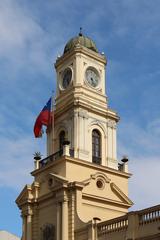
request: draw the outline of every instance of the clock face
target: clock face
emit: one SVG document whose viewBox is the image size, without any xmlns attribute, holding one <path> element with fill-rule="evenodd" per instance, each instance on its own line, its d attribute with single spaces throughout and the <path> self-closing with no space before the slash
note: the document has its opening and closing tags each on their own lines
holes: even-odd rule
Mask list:
<svg viewBox="0 0 160 240">
<path fill-rule="evenodd" d="M 64 72 L 62 81 L 62 85 L 63 89 L 66 89 L 70 83 L 72 78 L 72 70 L 69 68 L 67 68 Z"/>
<path fill-rule="evenodd" d="M 95 88 L 98 86 L 99 82 L 99 75 L 96 69 L 92 68 L 88 68 L 86 71 L 86 80 L 89 85 Z"/>
</svg>

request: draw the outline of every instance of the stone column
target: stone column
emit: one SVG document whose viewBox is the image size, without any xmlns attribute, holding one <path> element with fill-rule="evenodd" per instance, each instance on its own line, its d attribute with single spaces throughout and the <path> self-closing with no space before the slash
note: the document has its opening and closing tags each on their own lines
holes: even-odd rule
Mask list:
<svg viewBox="0 0 160 240">
<path fill-rule="evenodd" d="M 26 240 L 26 215 L 22 214 L 21 216 L 22 218 L 22 240 Z"/>
<path fill-rule="evenodd" d="M 57 223 L 56 226 L 56 238 L 57 240 L 61 240 L 61 227 L 60 229 L 61 223 L 61 207 L 60 202 L 57 202 L 57 210 L 56 223 Z"/>
<path fill-rule="evenodd" d="M 32 214 L 29 213 L 27 216 L 27 238 L 24 240 L 31 240 L 32 238 Z"/>
<path fill-rule="evenodd" d="M 94 226 L 93 228 L 94 225 L 92 220 L 88 222 L 88 236 L 87 240 L 95 240 Z"/>
<path fill-rule="evenodd" d="M 68 240 L 68 203 L 67 199 L 64 199 L 62 203 L 62 240 Z"/>
<path fill-rule="evenodd" d="M 94 232 L 93 230 L 94 236 L 93 234 L 93 239 L 96 240 L 98 239 L 97 226 L 97 222 L 100 221 L 101 221 L 101 219 L 96 217 L 94 217 L 93 220 L 93 228 Z"/>
</svg>

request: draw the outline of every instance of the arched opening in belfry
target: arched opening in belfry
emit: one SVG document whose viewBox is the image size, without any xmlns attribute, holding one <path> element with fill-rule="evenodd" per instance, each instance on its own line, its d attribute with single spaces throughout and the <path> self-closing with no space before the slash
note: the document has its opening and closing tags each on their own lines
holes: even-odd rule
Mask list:
<svg viewBox="0 0 160 240">
<path fill-rule="evenodd" d="M 101 136 L 100 132 L 96 129 L 95 128 L 92 132 L 92 162 L 97 164 L 101 164 Z"/>
<path fill-rule="evenodd" d="M 60 150 L 63 149 L 63 145 L 65 138 L 65 132 L 66 131 L 62 130 L 59 135 L 59 148 Z"/>
</svg>

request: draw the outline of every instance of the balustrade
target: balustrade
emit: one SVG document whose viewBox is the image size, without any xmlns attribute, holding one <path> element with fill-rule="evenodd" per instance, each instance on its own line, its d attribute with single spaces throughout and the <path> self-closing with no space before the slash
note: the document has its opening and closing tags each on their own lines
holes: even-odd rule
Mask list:
<svg viewBox="0 0 160 240">
<path fill-rule="evenodd" d="M 150 235 L 155 234 L 159 234 L 159 228 L 156 226 L 159 226 L 160 220 L 160 204 L 156 206 L 138 211 L 128 213 L 124 216 L 113 219 L 103 222 L 97 224 L 97 228 L 98 236 L 100 240 L 106 239 L 107 236 L 112 236 L 113 233 L 115 239 L 120 239 L 118 234 L 126 233 L 124 234 L 130 236 L 131 235 L 135 233 L 136 233 L 137 236 L 141 236 L 142 237 L 145 231 L 143 230 L 146 228 Z"/>
<path fill-rule="evenodd" d="M 115 219 L 109 220 L 98 224 L 98 236 L 101 235 L 108 233 L 109 233 L 122 230 L 127 228 L 128 226 L 128 216 L 126 215 Z"/>
<path fill-rule="evenodd" d="M 140 210 L 138 214 L 139 216 L 139 224 L 141 225 L 150 223 L 155 221 L 160 220 L 160 205 L 158 205 L 151 208 L 148 208 L 141 211 Z"/>
<path fill-rule="evenodd" d="M 49 163 L 57 160 L 61 157 L 62 157 L 63 153 L 63 149 L 59 150 L 61 151 L 58 151 L 55 153 L 45 158 L 40 161 L 39 162 L 39 167 L 41 168 L 45 166 Z M 70 152 L 70 156 L 73 157 L 74 157 L 74 149 L 70 149 L 69 152 Z"/>
</svg>

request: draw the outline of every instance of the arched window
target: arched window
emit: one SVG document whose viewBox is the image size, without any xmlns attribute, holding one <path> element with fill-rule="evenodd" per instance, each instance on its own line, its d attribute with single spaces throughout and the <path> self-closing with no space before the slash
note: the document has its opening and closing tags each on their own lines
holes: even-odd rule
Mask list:
<svg viewBox="0 0 160 240">
<path fill-rule="evenodd" d="M 65 131 L 61 131 L 59 135 L 59 148 L 60 150 L 63 149 L 63 143 L 65 139 Z"/>
<path fill-rule="evenodd" d="M 101 135 L 99 131 L 95 129 L 92 132 L 92 162 L 97 164 L 101 164 Z"/>
</svg>

